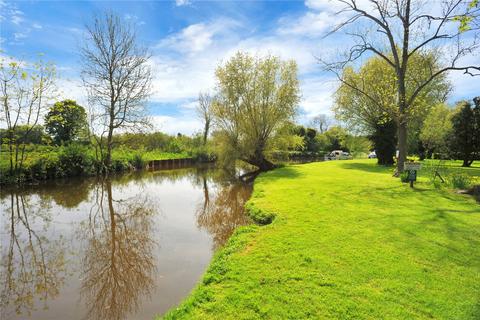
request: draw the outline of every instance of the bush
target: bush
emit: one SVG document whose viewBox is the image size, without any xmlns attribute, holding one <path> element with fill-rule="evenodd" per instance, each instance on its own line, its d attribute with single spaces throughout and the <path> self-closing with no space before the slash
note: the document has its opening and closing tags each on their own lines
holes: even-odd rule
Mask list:
<svg viewBox="0 0 480 320">
<path fill-rule="evenodd" d="M 449 181 L 452 187 L 456 189 L 466 189 L 470 187 L 472 183 L 472 181 L 471 177 L 465 174 L 461 174 L 457 173 L 453 174 L 449 177 Z"/>
<path fill-rule="evenodd" d="M 401 182 L 405 183 L 409 182 L 408 177 L 409 175 L 408 171 L 405 171 L 401 173 L 400 176 Z"/>
<path fill-rule="evenodd" d="M 130 162 L 130 164 L 136 169 L 143 169 L 146 165 L 146 164 L 141 154 L 137 153 L 136 152 Z"/>
<path fill-rule="evenodd" d="M 255 206 L 253 202 L 249 201 L 245 206 L 245 209 L 247 214 L 255 223 L 263 225 L 266 225 L 271 223 L 275 217 L 275 213 L 265 211 L 260 209 Z"/>
<path fill-rule="evenodd" d="M 95 160 L 91 158 L 88 154 L 87 148 L 81 145 L 75 144 L 69 144 L 60 151 L 59 158 L 59 165 L 62 170 L 62 174 L 66 176 L 76 176 L 93 173 L 95 170 Z"/>
</svg>

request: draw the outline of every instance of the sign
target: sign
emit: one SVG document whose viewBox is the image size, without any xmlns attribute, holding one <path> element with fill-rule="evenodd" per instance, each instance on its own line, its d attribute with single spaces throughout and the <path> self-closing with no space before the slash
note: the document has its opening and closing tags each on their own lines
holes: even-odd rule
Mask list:
<svg viewBox="0 0 480 320">
<path fill-rule="evenodd" d="M 417 175 L 417 171 L 415 170 L 408 170 L 408 181 L 416 181 Z"/>
<path fill-rule="evenodd" d="M 414 170 L 416 171 L 421 169 L 421 163 L 415 162 L 405 162 L 404 165 L 404 170 L 409 171 Z"/>
</svg>

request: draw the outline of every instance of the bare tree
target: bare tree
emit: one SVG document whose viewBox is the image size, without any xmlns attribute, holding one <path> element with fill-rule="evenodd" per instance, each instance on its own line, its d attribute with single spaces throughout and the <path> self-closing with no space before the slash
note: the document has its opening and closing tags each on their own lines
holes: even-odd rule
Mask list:
<svg viewBox="0 0 480 320">
<path fill-rule="evenodd" d="M 407 134 L 408 114 L 409 110 L 421 92 L 437 77 L 449 71 L 461 71 L 472 76 L 480 75 L 480 68 L 478 64 L 463 63 L 462 58 L 469 56 L 479 49 L 479 19 L 480 9 L 472 2 L 467 2 L 463 0 L 420 0 L 416 1 L 406 0 L 337 0 L 344 8 L 337 14 L 346 14 L 345 19 L 331 33 L 346 29 L 346 34 L 356 40 L 340 61 L 328 62 L 319 59 L 327 70 L 333 71 L 342 83 L 357 90 L 375 103 L 374 99 L 366 92 L 343 79 L 341 72 L 346 66 L 369 54 L 374 54 L 385 60 L 390 67 L 394 69 L 396 77 L 396 89 L 397 93 L 396 104 L 398 116 L 398 142 L 399 156 L 397 164 L 397 173 L 402 172 L 407 153 Z M 435 62 L 440 67 L 431 69 L 428 77 L 411 82 L 407 82 L 407 71 L 410 59 L 416 53 L 434 51 L 442 53 Z M 407 85 L 412 89 L 407 92 Z M 355 23 L 355 29 L 350 27 Z"/>
<path fill-rule="evenodd" d="M 202 93 L 202 91 L 199 95 L 198 102 L 198 106 L 197 104 L 196 110 L 198 117 L 202 120 L 204 125 L 203 136 L 203 144 L 206 145 L 207 140 L 211 124 L 212 118 L 211 108 L 212 104 L 212 97 L 207 93 Z"/>
<path fill-rule="evenodd" d="M 322 132 L 322 134 L 327 131 L 330 126 L 332 122 L 330 118 L 325 114 L 320 114 L 316 116 L 315 116 L 312 121 L 312 126 L 317 129 L 318 129 L 321 134 Z"/>
<path fill-rule="evenodd" d="M 83 62 L 82 79 L 88 93 L 89 103 L 91 107 L 91 120 L 94 130 L 99 133 L 94 135 L 100 148 L 101 159 L 104 164 L 104 170 L 108 171 L 111 164 L 111 154 L 113 146 L 113 134 L 117 129 L 128 130 L 141 128 L 149 125 L 145 106 L 145 102 L 151 91 L 151 71 L 149 65 L 150 56 L 147 49 L 138 45 L 136 31 L 133 26 L 122 20 L 117 16 L 111 13 L 107 13 L 100 17 L 95 17 L 92 24 L 87 26 L 87 36 L 81 52 Z"/>
<path fill-rule="evenodd" d="M 46 110 L 48 104 L 55 95 L 55 66 L 40 59 L 36 62 L 32 63 L 25 61 L 17 61 L 13 59 L 2 58 L 0 61 L 0 84 L 2 112 L 1 120 L 5 123 L 7 132 L 7 142 L 9 155 L 10 169 L 10 175 L 23 167 L 23 163 L 25 159 L 25 150 L 27 137 L 31 134 L 43 114 Z M 19 130 L 22 125 L 25 130 Z"/>
</svg>

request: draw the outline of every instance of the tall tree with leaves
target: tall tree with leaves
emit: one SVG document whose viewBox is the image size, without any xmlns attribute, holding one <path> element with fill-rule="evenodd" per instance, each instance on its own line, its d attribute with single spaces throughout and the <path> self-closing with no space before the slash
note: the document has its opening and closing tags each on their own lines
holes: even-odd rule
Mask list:
<svg viewBox="0 0 480 320">
<path fill-rule="evenodd" d="M 217 68 L 216 73 L 218 84 L 216 99 L 212 109 L 213 119 L 217 129 L 216 134 L 217 141 L 221 147 L 221 157 L 230 163 L 235 160 L 241 160 L 257 167 L 262 171 L 269 170 L 276 166 L 268 159 L 268 153 L 274 149 L 281 142 L 286 141 L 285 137 L 292 135 L 287 129 L 296 113 L 299 100 L 299 83 L 297 77 L 297 67 L 294 61 L 281 61 L 278 57 L 270 56 L 260 58 L 239 52 L 226 63 Z"/>
<path fill-rule="evenodd" d="M 393 159 L 397 145 L 397 131 L 392 131 L 391 128 L 397 128 L 401 117 L 396 106 L 396 77 L 394 72 L 383 59 L 374 56 L 367 60 L 357 71 L 350 67 L 345 67 L 342 74 L 342 82 L 336 92 L 334 110 L 336 118 L 346 123 L 349 127 L 370 137 L 376 149 L 379 164 L 389 165 L 393 164 Z M 415 136 L 431 107 L 445 101 L 450 89 L 450 85 L 445 75 L 441 75 L 432 80 L 429 84 L 418 96 L 403 117 L 408 120 L 411 136 Z M 435 60 L 435 52 L 425 54 L 416 54 L 410 60 L 410 64 L 407 75 L 407 92 L 411 93 L 417 82 L 428 77 L 431 69 L 438 69 Z M 383 144 L 388 142 L 394 144 L 388 147 Z M 391 136 L 385 137 L 385 133 Z"/>
<path fill-rule="evenodd" d="M 453 129 L 450 138 L 450 148 L 452 155 L 457 159 L 463 160 L 462 167 L 470 167 L 473 161 L 480 158 L 480 150 L 478 141 L 480 141 L 480 128 L 478 125 L 480 121 L 478 118 L 480 115 L 480 106 L 477 104 L 473 109 L 471 104 L 467 100 L 458 104 L 455 114 L 452 117 L 452 127 Z"/>
<path fill-rule="evenodd" d="M 91 112 L 92 129 L 101 130 L 94 135 L 100 148 L 100 155 L 104 165 L 104 170 L 108 171 L 110 167 L 114 132 L 119 129 L 127 130 L 142 129 L 149 125 L 149 120 L 146 113 L 145 102 L 151 91 L 151 72 L 149 64 L 150 55 L 146 49 L 138 44 L 135 27 L 126 21 L 122 21 L 119 17 L 112 13 L 107 13 L 102 16 L 95 17 L 92 24 L 86 26 L 87 36 L 81 52 L 83 64 L 82 75 L 84 85 L 87 90 Z"/>
<path fill-rule="evenodd" d="M 53 141 L 58 145 L 75 140 L 83 134 L 85 134 L 87 129 L 87 122 L 85 109 L 73 100 L 64 100 L 55 103 L 49 110 L 45 118 L 45 128 L 48 133 L 53 136 Z"/>
<path fill-rule="evenodd" d="M 399 156 L 397 166 L 397 172 L 402 172 L 407 153 L 408 114 L 420 94 L 438 77 L 450 71 L 460 71 L 472 75 L 479 75 L 480 66 L 473 64 L 462 64 L 462 58 L 471 54 L 479 48 L 478 39 L 480 9 L 475 1 L 469 2 L 462 0 L 445 0 L 440 3 L 435 0 L 418 1 L 406 0 L 372 0 L 368 1 L 352 0 L 337 0 L 343 7 L 340 13 L 344 17 L 332 32 L 346 30 L 346 34 L 355 41 L 345 53 L 342 59 L 332 62 L 322 61 L 326 69 L 334 72 L 342 83 L 357 89 L 368 99 L 374 101 L 374 97 L 342 77 L 341 72 L 348 65 L 367 55 L 372 54 L 384 60 L 395 74 L 396 103 L 395 108 L 398 114 L 398 140 Z M 440 53 L 435 62 L 439 67 L 429 70 L 428 76 L 413 83 L 408 91 L 408 73 L 411 65 L 410 60 L 418 53 L 433 51 Z"/>
</svg>

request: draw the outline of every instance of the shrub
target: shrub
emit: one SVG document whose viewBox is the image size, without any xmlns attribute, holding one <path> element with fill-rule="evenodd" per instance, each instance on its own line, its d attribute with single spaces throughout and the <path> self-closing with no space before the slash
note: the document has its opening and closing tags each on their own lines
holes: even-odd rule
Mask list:
<svg viewBox="0 0 480 320">
<path fill-rule="evenodd" d="M 262 210 L 256 207 L 253 202 L 249 201 L 245 206 L 245 209 L 247 214 L 255 223 L 263 225 L 270 224 L 273 220 L 275 218 L 275 214 L 271 212 L 268 212 L 264 210 Z"/>
<path fill-rule="evenodd" d="M 405 183 L 409 182 L 408 177 L 409 175 L 408 171 L 405 171 L 401 173 L 400 176 L 401 182 Z"/>
<path fill-rule="evenodd" d="M 130 164 L 136 169 L 142 169 L 144 168 L 146 164 L 141 154 L 137 153 L 135 154 L 134 154 L 132 159 L 130 160 Z"/>
<path fill-rule="evenodd" d="M 88 156 L 87 148 L 81 145 L 77 144 L 69 144 L 63 148 L 59 155 L 59 164 L 62 169 L 64 175 L 69 176 L 77 176 L 94 172 L 95 168 L 94 160 Z"/>
<path fill-rule="evenodd" d="M 449 180 L 452 187 L 456 189 L 467 189 L 472 184 L 472 180 L 470 176 L 463 174 L 456 173 L 451 175 Z"/>
</svg>

